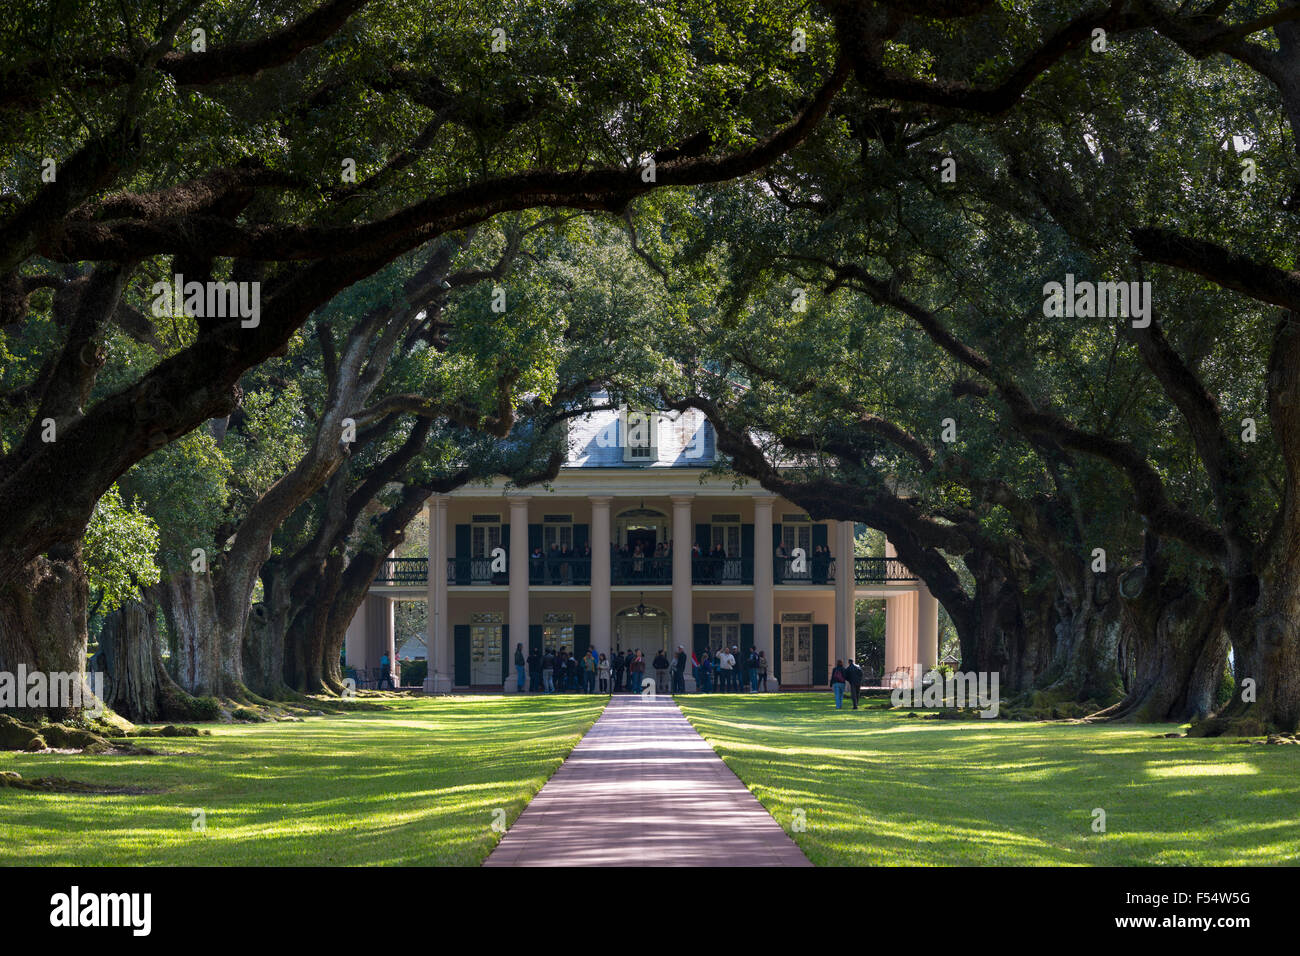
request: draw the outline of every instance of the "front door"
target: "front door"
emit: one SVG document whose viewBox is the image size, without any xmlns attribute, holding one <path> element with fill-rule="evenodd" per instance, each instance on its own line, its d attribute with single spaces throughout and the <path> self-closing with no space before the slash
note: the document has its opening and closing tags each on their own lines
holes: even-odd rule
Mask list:
<svg viewBox="0 0 1300 956">
<path fill-rule="evenodd" d="M 503 627 L 500 614 L 483 613 L 473 615 L 471 620 L 470 637 L 471 684 L 498 686 L 502 685 L 502 661 Z"/>
<path fill-rule="evenodd" d="M 781 681 L 783 685 L 801 686 L 812 685 L 812 614 L 782 615 L 782 632 L 781 648 L 782 660 Z"/>
<path fill-rule="evenodd" d="M 616 622 L 615 642 L 618 650 L 623 653 L 640 650 L 647 663 L 647 675 L 652 676 L 652 663 L 657 652 L 661 650 L 667 651 L 667 644 L 669 639 L 668 616 L 658 609 L 648 608 L 645 615 L 639 615 L 633 610 L 624 612 L 619 615 Z"/>
</svg>

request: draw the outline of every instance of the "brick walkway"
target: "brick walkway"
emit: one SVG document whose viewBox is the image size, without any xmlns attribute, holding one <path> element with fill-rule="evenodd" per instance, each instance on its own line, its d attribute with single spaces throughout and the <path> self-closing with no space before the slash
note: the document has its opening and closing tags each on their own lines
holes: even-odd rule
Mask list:
<svg viewBox="0 0 1300 956">
<path fill-rule="evenodd" d="M 785 832 L 691 726 L 669 696 L 652 701 L 630 696 L 615 696 L 590 731 L 530 803 L 484 863 L 490 866 L 805 866 L 812 865 Z"/>
</svg>

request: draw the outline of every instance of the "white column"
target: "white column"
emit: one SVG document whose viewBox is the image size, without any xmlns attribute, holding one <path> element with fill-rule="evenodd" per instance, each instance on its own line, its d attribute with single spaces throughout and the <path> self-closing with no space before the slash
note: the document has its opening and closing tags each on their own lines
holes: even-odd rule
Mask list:
<svg viewBox="0 0 1300 956">
<path fill-rule="evenodd" d="M 835 594 L 835 634 L 835 653 L 831 656 L 847 661 L 855 656 L 855 621 L 854 534 L 855 526 L 853 522 L 841 521 L 836 523 L 835 559 L 836 563 Z"/>
<path fill-rule="evenodd" d="M 923 582 L 918 593 L 918 659 L 924 671 L 932 669 L 938 664 L 938 601 Z"/>
<path fill-rule="evenodd" d="M 755 545 L 753 583 L 753 603 L 754 647 L 765 653 L 768 664 L 769 688 L 775 689 L 777 685 L 773 644 L 774 615 L 773 596 L 773 571 L 774 549 L 772 528 L 773 502 L 772 497 L 756 497 L 754 501 Z"/>
<path fill-rule="evenodd" d="M 590 538 L 592 551 L 590 597 L 590 622 L 592 646 L 607 654 L 612 652 L 611 608 L 610 513 L 611 498 L 607 496 L 596 496 L 589 499 L 591 506 L 591 519 Z"/>
<path fill-rule="evenodd" d="M 448 570 L 447 497 L 440 495 L 432 497 L 429 507 L 429 519 L 427 596 L 428 606 L 426 642 L 429 663 L 425 686 L 426 693 L 450 693 L 454 683 L 454 656 L 448 604 Z"/>
<path fill-rule="evenodd" d="M 692 495 L 675 495 L 671 497 L 672 503 L 672 591 L 671 620 L 673 654 L 679 645 L 690 653 L 692 647 L 693 631 L 691 538 L 692 530 Z"/>
<path fill-rule="evenodd" d="M 509 638 L 506 650 L 508 674 L 502 689 L 507 693 L 516 693 L 515 667 L 513 662 L 515 646 L 521 642 L 527 650 L 529 637 L 529 573 L 528 538 L 528 498 L 510 498 L 509 579 L 509 609 L 508 614 Z"/>
</svg>

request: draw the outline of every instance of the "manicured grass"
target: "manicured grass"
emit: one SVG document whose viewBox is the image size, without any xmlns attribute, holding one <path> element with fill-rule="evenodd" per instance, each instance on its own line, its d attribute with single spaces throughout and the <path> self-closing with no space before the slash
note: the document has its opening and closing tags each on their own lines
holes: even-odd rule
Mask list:
<svg viewBox="0 0 1300 956">
<path fill-rule="evenodd" d="M 417 698 L 394 700 L 387 710 L 285 723 L 214 725 L 212 737 L 142 739 L 142 745 L 185 755 L 136 757 L 0 754 L 0 770 L 16 770 L 26 778 L 54 776 L 99 783 L 166 789 L 161 794 L 110 796 L 46 795 L 0 788 L 0 865 L 353 865 L 357 864 L 472 865 L 480 863 L 500 839 L 491 827 L 497 807 L 511 823 L 596 719 L 608 698 L 577 696 Z M 206 811 L 206 834 L 191 829 L 196 808 Z"/>
<path fill-rule="evenodd" d="M 677 697 L 686 716 L 817 865 L 1255 865 L 1300 863 L 1300 747 L 1255 745 L 1193 738 L 1153 739 L 1176 728 L 1169 726 L 923 720 L 880 709 L 835 711 L 829 694 Z M 1092 832 L 1094 807 L 1105 810 L 1106 833 Z M 806 831 L 792 827 L 796 810 L 804 810 Z"/>
</svg>

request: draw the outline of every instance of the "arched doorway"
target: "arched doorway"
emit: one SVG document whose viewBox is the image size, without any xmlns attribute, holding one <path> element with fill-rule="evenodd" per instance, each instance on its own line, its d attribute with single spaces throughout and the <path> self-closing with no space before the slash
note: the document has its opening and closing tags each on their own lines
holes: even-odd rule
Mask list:
<svg viewBox="0 0 1300 956">
<path fill-rule="evenodd" d="M 640 650 L 648 663 L 661 650 L 667 652 L 671 632 L 669 614 L 661 608 L 641 604 L 623 609 L 615 617 L 614 637 L 615 649 L 621 653 Z"/>
</svg>

